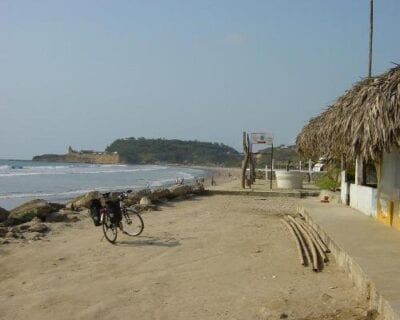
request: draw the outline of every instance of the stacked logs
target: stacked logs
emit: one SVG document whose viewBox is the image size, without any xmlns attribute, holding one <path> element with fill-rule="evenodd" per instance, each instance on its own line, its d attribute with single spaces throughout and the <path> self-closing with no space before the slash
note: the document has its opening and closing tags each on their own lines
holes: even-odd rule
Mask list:
<svg viewBox="0 0 400 320">
<path fill-rule="evenodd" d="M 320 236 L 314 228 L 303 220 L 301 219 L 296 219 L 295 217 L 288 215 L 286 219 L 282 218 L 281 221 L 288 229 L 292 236 L 295 241 L 300 262 L 304 266 L 311 266 L 313 271 L 318 272 L 322 270 L 325 263 L 329 261 L 327 254 L 330 252 L 327 246 L 322 240 Z"/>
</svg>

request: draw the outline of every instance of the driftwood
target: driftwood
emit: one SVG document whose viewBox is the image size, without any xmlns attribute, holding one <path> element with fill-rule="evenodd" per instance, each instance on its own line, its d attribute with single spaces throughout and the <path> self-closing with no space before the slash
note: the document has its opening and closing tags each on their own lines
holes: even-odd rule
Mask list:
<svg viewBox="0 0 400 320">
<path fill-rule="evenodd" d="M 329 251 L 327 247 L 323 242 L 317 231 L 304 221 L 300 219 L 296 219 L 289 215 L 287 217 L 288 221 L 281 219 L 284 224 L 289 228 L 291 228 L 292 236 L 296 236 L 296 245 L 302 254 L 302 264 L 307 265 L 306 259 L 309 262 L 312 268 L 316 272 L 321 271 L 324 263 L 329 261 L 327 254 Z"/>
<path fill-rule="evenodd" d="M 289 220 L 288 222 L 292 227 L 297 235 L 300 241 L 303 252 L 305 257 L 307 261 L 307 264 L 305 265 L 312 264 L 312 261 L 311 256 L 309 250 L 308 250 L 305 242 L 304 237 L 300 231 L 297 227 L 293 222 Z"/>
<path fill-rule="evenodd" d="M 243 132 L 243 142 L 244 160 L 242 161 L 241 174 L 241 183 L 242 189 L 245 189 L 246 185 L 246 173 L 250 158 L 249 147 L 249 141 L 248 136 L 246 132 Z"/>
<path fill-rule="evenodd" d="M 303 255 L 303 252 L 301 243 L 298 235 L 293 228 L 286 220 L 282 219 L 279 220 L 287 227 L 287 228 L 295 241 L 298 254 L 299 258 L 301 264 L 305 266 L 307 265 L 307 263 Z"/>
</svg>

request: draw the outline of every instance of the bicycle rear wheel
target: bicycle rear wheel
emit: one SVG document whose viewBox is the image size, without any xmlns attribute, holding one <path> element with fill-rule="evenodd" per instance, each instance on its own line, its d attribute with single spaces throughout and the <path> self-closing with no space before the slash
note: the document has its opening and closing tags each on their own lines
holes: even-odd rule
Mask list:
<svg viewBox="0 0 400 320">
<path fill-rule="evenodd" d="M 104 214 L 103 216 L 102 223 L 102 227 L 104 235 L 108 242 L 112 243 L 114 244 L 117 238 L 117 226 L 113 223 L 111 221 L 109 214 Z"/>
<path fill-rule="evenodd" d="M 138 213 L 131 210 L 127 210 L 126 213 L 123 213 L 122 218 L 120 225 L 120 230 L 121 228 L 122 232 L 130 236 L 136 236 L 140 235 L 143 231 L 144 227 L 143 219 L 141 217 Z"/>
</svg>

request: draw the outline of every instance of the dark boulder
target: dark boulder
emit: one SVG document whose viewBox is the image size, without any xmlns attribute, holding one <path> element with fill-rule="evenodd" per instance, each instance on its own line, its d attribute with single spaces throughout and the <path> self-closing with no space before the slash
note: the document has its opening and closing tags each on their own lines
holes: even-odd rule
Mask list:
<svg viewBox="0 0 400 320">
<path fill-rule="evenodd" d="M 199 195 L 200 194 L 201 194 L 205 193 L 205 189 L 203 184 L 197 183 L 199 184 L 196 184 L 192 186 L 191 187 L 191 193 Z"/>
<path fill-rule="evenodd" d="M 50 229 L 46 224 L 42 223 L 37 223 L 35 224 L 34 224 L 30 227 L 29 227 L 28 231 L 33 232 L 45 233 L 49 231 Z"/>
<path fill-rule="evenodd" d="M 1 207 L 0 208 L 0 222 L 2 222 L 6 220 L 7 220 L 7 219 L 9 215 L 9 211 Z"/>
<path fill-rule="evenodd" d="M 70 210 L 79 210 L 83 208 L 88 208 L 92 205 L 93 201 L 97 201 L 104 202 L 103 194 L 97 191 L 93 191 L 86 193 L 87 194 L 75 198 L 67 202 L 66 206 L 64 207 Z"/>
<path fill-rule="evenodd" d="M 190 193 L 191 192 L 191 188 L 187 185 L 175 185 L 168 188 L 169 192 L 168 198 L 172 199 L 173 198 L 179 197 Z"/>
<path fill-rule="evenodd" d="M 149 196 L 151 194 L 151 190 L 149 189 L 145 189 L 134 192 L 133 192 L 129 194 L 127 199 L 132 201 L 136 203 L 138 203 L 142 197 Z"/>
<path fill-rule="evenodd" d="M 80 220 L 78 217 L 77 212 L 65 210 L 62 210 L 58 212 L 53 212 L 47 215 L 45 221 L 50 223 L 69 222 L 76 222 Z"/>
<path fill-rule="evenodd" d="M 4 227 L 0 227 L 0 238 L 4 238 L 6 235 L 8 231 L 8 228 Z"/>
<path fill-rule="evenodd" d="M 169 194 L 170 194 L 170 190 L 165 188 L 159 188 L 161 189 L 156 189 L 154 190 L 147 196 L 150 200 L 155 201 L 162 199 L 168 198 Z"/>
<path fill-rule="evenodd" d="M 51 212 L 55 211 L 51 204 L 44 200 L 40 199 L 36 199 L 31 201 L 30 201 L 19 206 L 11 210 L 7 220 L 7 225 L 15 225 L 30 221 L 34 218 L 37 217 L 42 220 L 44 220 L 47 214 L 51 213 Z"/>
</svg>

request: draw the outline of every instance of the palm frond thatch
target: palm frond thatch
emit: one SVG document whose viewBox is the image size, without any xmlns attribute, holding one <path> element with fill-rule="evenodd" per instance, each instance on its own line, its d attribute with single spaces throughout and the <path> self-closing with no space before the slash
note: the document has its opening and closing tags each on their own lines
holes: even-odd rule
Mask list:
<svg viewBox="0 0 400 320">
<path fill-rule="evenodd" d="M 337 99 L 335 103 L 318 116 L 310 120 L 297 137 L 296 141 L 299 152 L 305 157 L 315 157 L 316 154 L 338 158 L 342 155 L 354 158 L 359 155 L 364 159 L 379 159 L 384 151 L 389 152 L 394 148 L 400 147 L 400 65 L 379 76 L 362 80 L 357 83 L 343 95 Z"/>
</svg>

